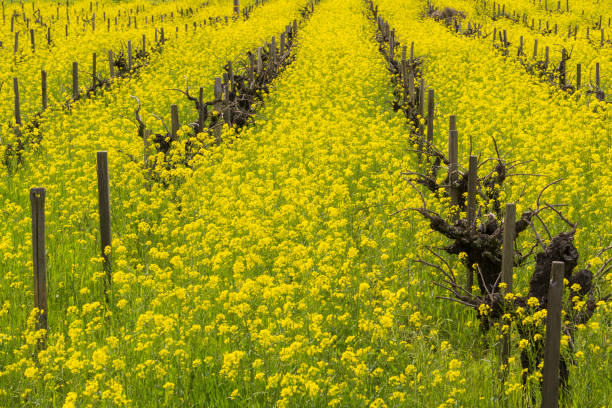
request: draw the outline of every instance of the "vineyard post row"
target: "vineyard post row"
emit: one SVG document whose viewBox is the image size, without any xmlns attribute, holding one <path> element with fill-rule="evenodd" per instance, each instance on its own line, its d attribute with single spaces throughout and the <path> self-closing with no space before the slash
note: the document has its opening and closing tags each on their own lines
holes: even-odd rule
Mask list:
<svg viewBox="0 0 612 408">
<path fill-rule="evenodd" d="M 38 351 L 46 348 L 46 338 L 48 330 L 47 277 L 46 268 L 45 231 L 44 205 L 46 192 L 45 188 L 36 187 L 30 190 L 32 215 L 33 271 L 34 279 L 34 307 L 39 311 L 36 322 L 36 328 L 45 330 L 39 342 Z M 98 151 L 96 156 L 97 166 L 98 206 L 101 242 L 100 247 L 105 275 L 104 295 L 106 302 L 110 302 L 109 293 L 112 281 L 112 243 L 110 197 L 110 183 L 108 157 L 108 151 Z M 234 85 L 234 78 L 226 75 L 226 83 L 221 85 L 220 78 L 215 78 L 215 100 L 222 98 L 223 93 L 229 99 L 231 90 Z M 271 68 L 276 63 L 282 63 L 287 64 L 286 56 L 277 52 L 275 41 L 273 36 L 271 43 L 267 44 L 270 50 L 267 60 Z M 247 76 L 253 79 L 254 73 L 264 70 L 261 59 L 262 47 L 258 47 L 258 60 L 257 64 L 249 51 L 249 60 L 253 61 L 248 68 Z M 171 105 L 171 136 L 176 139 L 180 124 L 177 105 Z M 295 39 L 298 27 L 297 20 L 294 20 L 292 24 L 288 24 L 281 36 L 281 46 L 285 45 L 285 36 Z M 199 100 L 202 107 L 203 88 L 200 88 Z M 318 4 L 319 0 L 311 0 L 314 9 L 314 4 Z M 149 136 L 151 132 L 146 129 L 144 135 Z M 15 77 L 13 85 L 17 86 L 17 81 Z M 231 125 L 229 115 L 226 120 Z M 264 4 L 262 0 L 258 4 Z M 250 87 L 256 85 L 252 83 Z"/>
<path fill-rule="evenodd" d="M 25 16 L 25 10 L 21 15 L 15 11 L 11 16 L 11 32 L 14 32 L 14 53 L 17 53 L 19 49 L 19 31 L 15 31 L 15 22 L 16 18 L 22 16 L 27 28 L 29 28 L 29 23 L 30 19 Z M 29 29 L 31 46 L 33 51 L 35 51 L 35 29 Z M 135 29 L 138 29 L 136 17 L 128 16 L 127 28 L 131 27 L 133 23 Z M 70 35 L 68 30 L 70 22 L 67 2 L 67 9 L 65 31 L 66 38 Z M 195 13 L 191 8 L 186 10 L 182 9 L 180 11 L 181 17 L 192 15 Z M 51 27 L 47 25 L 47 32 L 46 37 L 48 45 L 51 45 Z M 95 32 L 95 27 L 96 15 L 92 12 L 91 19 L 91 24 L 92 32 Z M 104 21 L 107 21 L 107 32 L 110 32 L 111 22 L 111 18 L 106 18 L 106 11 L 103 15 Z M 36 22 L 42 27 L 45 26 L 39 12 Z M 3 24 L 7 23 L 6 22 L 5 6 L 3 1 Z M 240 16 L 239 0 L 235 0 L 238 4 L 238 11 L 234 8 L 234 14 Z M 167 14 L 159 14 L 159 20 L 162 24 Z M 115 31 L 117 30 L 118 22 L 118 17 L 115 15 L 114 20 Z M 144 11 L 144 5 L 140 9 L 138 5 L 136 8 L 136 15 L 140 11 Z M 88 20 L 83 19 L 84 23 L 83 32 L 88 22 Z M 151 23 L 155 22 L 155 16 L 151 15 Z M 148 17 L 145 17 L 145 24 L 149 24 Z M 171 12 L 169 17 L 174 18 L 174 12 Z M 251 6 L 244 13 L 250 12 Z M 59 22 L 59 5 L 57 19 Z M 119 9 L 118 16 L 121 17 L 121 12 Z M 52 22 L 56 18 L 51 15 Z M 34 2 L 33 5 L 33 12 L 35 15 L 34 8 Z M 96 2 L 96 9 L 99 7 Z M 90 7 L 91 12 L 94 7 Z M 130 13 L 133 11 L 130 8 Z M 78 23 L 78 14 L 77 21 Z"/>
<path fill-rule="evenodd" d="M 553 261 L 549 288 L 549 303 L 547 309 L 547 329 L 545 339 L 542 398 L 542 408 L 557 408 L 559 397 L 559 367 L 561 336 L 561 318 L 564 263 Z M 410 103 L 413 107 L 416 101 L 409 87 L 414 87 L 414 79 L 416 72 L 412 72 L 414 43 L 411 44 L 411 59 L 406 61 L 406 46 L 403 47 L 403 56 L 401 64 L 395 58 L 396 37 L 395 32 L 381 16 L 371 0 L 366 0 L 375 16 L 378 29 L 382 37 L 382 43 L 389 46 L 389 56 L 385 55 L 389 64 L 397 69 L 401 78 L 399 86 L 403 87 L 404 103 L 406 94 L 411 95 Z M 502 296 L 513 293 L 513 269 L 514 251 L 513 244 L 515 232 L 516 203 L 507 203 L 506 208 L 506 216 L 504 221 L 501 280 L 505 285 Z M 458 134 L 456 116 L 450 114 L 448 135 L 449 155 L 448 176 L 449 182 L 448 193 L 451 199 L 450 205 L 452 210 L 457 207 L 460 195 L 456 185 L 451 182 L 457 175 L 459 167 L 458 160 Z M 469 225 L 475 229 L 476 211 L 476 191 L 478 158 L 474 155 L 469 156 L 468 189 L 468 204 L 467 213 Z M 433 145 L 434 91 L 429 89 L 427 124 L 427 139 L 423 140 L 423 126 L 412 123 L 413 131 L 420 140 L 418 143 Z M 500 357 L 501 363 L 500 378 L 503 384 L 507 373 L 510 353 L 510 331 L 501 331 Z M 416 108 L 422 118 L 424 109 L 424 81 L 421 77 L 418 103 L 422 105 Z M 471 293 L 473 280 L 473 272 L 469 270 L 466 277 L 465 291 Z M 459 215 L 455 212 L 450 215 L 455 218 Z M 412 79 L 411 83 L 407 78 Z"/>
<path fill-rule="evenodd" d="M 18 82 L 18 78 L 13 77 L 14 103 L 14 116 L 17 127 L 16 129 L 17 133 L 22 123 Z M 80 95 L 78 62 L 72 62 L 72 81 L 71 94 L 73 102 L 80 99 Z M 47 72 L 41 69 L 41 104 L 42 108 L 41 113 L 48 108 Z M 95 90 L 97 82 L 104 83 L 103 78 L 98 78 L 97 71 L 97 58 L 96 53 L 92 53 L 92 81 L 91 90 Z M 134 68 L 133 59 L 132 43 L 130 39 L 127 42 L 127 68 L 129 72 Z M 115 69 L 114 54 L 112 50 L 108 50 L 109 75 L 109 79 L 115 78 Z M 159 31 L 160 36 L 158 41 L 158 30 L 155 28 L 155 43 L 164 45 L 166 41 L 164 28 L 162 26 Z M 237 19 L 240 15 L 240 4 L 239 0 L 234 0 L 233 12 Z M 146 56 L 146 35 L 142 34 L 142 54 Z M 245 9 L 244 15 L 248 16 L 254 7 L 250 6 Z M 18 32 L 15 32 L 15 53 L 17 50 Z M 256 0 L 255 6 L 263 5 L 265 0 Z M 226 24 L 230 21 L 226 15 L 225 20 Z M 178 26 L 177 28 L 177 37 L 178 35 Z"/>
<path fill-rule="evenodd" d="M 529 25 L 529 16 L 525 13 L 519 17 L 519 14 L 513 11 L 511 16 L 506 10 L 506 5 L 493 2 L 492 5 L 492 18 L 495 20 L 501 17 L 507 18 L 516 23 L 521 21 L 524 26 L 535 32 L 535 18 L 531 18 L 531 28 Z M 601 34 L 600 46 L 603 47 L 605 42 L 605 31 L 603 27 L 603 16 L 600 16 L 595 28 L 600 30 Z M 576 39 L 579 28 L 577 24 L 573 29 L 570 24 L 568 27 L 568 38 L 573 37 Z M 545 20 L 546 28 L 544 33 L 550 33 L 551 29 L 550 20 Z M 590 41 L 590 33 L 591 27 L 586 26 L 586 39 Z M 538 31 L 542 32 L 542 19 L 538 19 Z M 552 29 L 555 35 L 558 33 L 558 25 L 555 23 Z M 479 0 L 486 10 L 487 4 L 487 0 Z M 608 17 L 608 29 L 612 24 L 612 17 Z M 569 11 L 569 2 L 568 7 L 567 11 Z M 584 16 L 584 11 L 581 12 Z"/>
<path fill-rule="evenodd" d="M 510 44 L 506 30 L 497 31 L 495 27 L 492 33 L 493 46 L 501 50 L 503 56 L 508 56 Z M 536 62 L 534 68 L 540 70 L 542 75 L 546 75 L 550 62 L 550 49 L 547 45 L 544 50 L 544 61 L 538 61 L 538 39 L 534 38 L 533 58 Z M 571 88 L 567 82 L 567 62 L 569 58 L 567 51 L 563 48 L 561 60 L 559 67 L 559 87 L 566 90 Z M 473 29 L 471 22 L 468 22 L 468 31 L 462 31 L 461 21 L 453 20 L 451 29 L 458 34 L 468 36 L 472 36 L 476 35 L 481 39 L 481 26 L 474 24 Z M 601 101 L 605 101 L 605 92 L 601 89 L 600 66 L 600 62 L 595 62 L 595 82 L 592 90 L 586 92 L 595 94 L 596 98 Z M 577 64 L 576 69 L 576 91 L 582 87 L 582 69 L 581 64 Z M 517 58 L 525 65 L 525 63 L 519 58 L 526 56 L 523 37 L 521 35 L 517 52 Z M 427 7 L 430 13 L 434 10 L 431 4 Z M 449 23 L 446 19 L 447 27 Z M 500 45 L 496 45 L 499 40 Z"/>
</svg>

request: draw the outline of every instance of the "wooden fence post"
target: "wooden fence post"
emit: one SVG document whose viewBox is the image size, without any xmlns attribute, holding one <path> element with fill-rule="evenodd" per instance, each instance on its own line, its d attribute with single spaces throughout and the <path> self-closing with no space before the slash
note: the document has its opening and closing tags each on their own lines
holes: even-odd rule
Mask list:
<svg viewBox="0 0 612 408">
<path fill-rule="evenodd" d="M 506 212 L 503 227 L 502 269 L 501 271 L 502 277 L 501 281 L 507 286 L 500 292 L 504 295 L 513 291 L 513 267 L 514 255 L 513 248 L 515 236 L 516 216 L 516 203 L 508 203 L 506 206 Z M 501 354 L 501 363 L 505 368 L 502 372 L 502 378 L 505 378 L 508 371 L 508 361 L 510 354 L 510 331 L 508 327 L 508 333 L 502 333 Z"/>
<path fill-rule="evenodd" d="M 132 58 L 132 47 L 131 40 L 128 40 L 127 45 L 128 63 L 128 70 L 131 70 L 132 68 L 133 63 Z"/>
<path fill-rule="evenodd" d="M 171 105 L 171 139 L 174 140 L 176 139 L 178 130 L 180 126 L 179 121 L 178 109 L 177 105 L 172 104 L 174 105 Z"/>
<path fill-rule="evenodd" d="M 276 46 L 275 37 L 272 37 L 269 50 L 270 50 L 270 59 L 269 63 L 271 64 L 276 61 Z"/>
<path fill-rule="evenodd" d="M 468 195 L 467 216 L 469 228 L 473 229 L 475 228 L 476 208 L 477 180 L 478 158 L 474 155 L 469 155 L 468 190 Z M 466 283 L 466 290 L 470 293 L 472 293 L 473 277 L 473 269 L 468 268 Z"/>
<path fill-rule="evenodd" d="M 14 97 L 14 115 L 17 126 L 22 124 L 21 120 L 20 103 L 20 96 L 19 91 L 18 80 L 15 76 L 13 79 Z"/>
<path fill-rule="evenodd" d="M 261 73 L 263 67 L 262 56 L 262 47 L 258 47 L 257 50 L 257 58 L 256 60 L 257 64 L 256 66 L 258 75 L 260 73 Z"/>
<path fill-rule="evenodd" d="M 581 85 L 581 64 L 577 64 L 577 68 L 576 83 L 576 88 L 579 89 L 580 89 Z"/>
<path fill-rule="evenodd" d="M 47 108 L 47 74 L 45 70 L 41 70 L 41 92 L 42 106 L 42 110 L 46 110 Z"/>
<path fill-rule="evenodd" d="M 504 229 L 502 260 L 502 282 L 506 283 L 506 293 L 513 292 L 513 278 L 512 274 L 513 266 L 513 246 L 515 235 L 516 211 L 516 203 L 508 203 L 506 206 L 506 213 L 503 227 Z"/>
<path fill-rule="evenodd" d="M 428 92 L 428 104 L 427 127 L 427 143 L 432 145 L 433 141 L 433 132 L 434 110 L 434 90 L 430 89 Z"/>
<path fill-rule="evenodd" d="M 16 54 L 18 50 L 18 43 L 19 33 L 17 30 L 14 35 L 14 54 Z"/>
<path fill-rule="evenodd" d="M 30 29 L 30 36 L 32 51 L 35 52 L 35 36 L 34 29 Z M 602 31 L 602 38 L 603 36 L 603 29 Z"/>
<path fill-rule="evenodd" d="M 285 33 L 281 33 L 280 38 L 280 58 L 281 56 L 281 59 L 285 52 Z"/>
<path fill-rule="evenodd" d="M 97 151 L 97 168 L 98 190 L 99 216 L 101 243 L 101 254 L 104 261 L 104 269 L 106 276 L 105 295 L 111 284 L 111 253 L 106 248 L 110 249 L 112 245 L 110 207 L 109 176 L 108 165 L 108 151 Z"/>
<path fill-rule="evenodd" d="M 550 284 L 548 292 L 548 299 L 546 325 L 546 333 L 544 355 L 542 394 L 542 408 L 558 408 L 559 396 L 559 371 L 560 351 L 561 329 L 561 312 L 564 274 L 565 266 L 563 262 L 553 261 L 552 266 Z"/>
<path fill-rule="evenodd" d="M 449 188 L 450 204 L 453 208 L 452 212 L 453 214 L 453 218 L 455 218 L 457 214 L 454 207 L 456 207 L 459 203 L 459 192 L 456 186 L 458 167 L 458 133 L 456 123 L 456 116 L 452 114 L 449 118 L 449 165 L 448 172 Z"/>
<path fill-rule="evenodd" d="M 204 114 L 203 87 L 199 87 L 198 103 L 199 107 L 198 112 L 198 131 L 203 133 L 204 129 L 205 119 L 206 119 Z"/>
<path fill-rule="evenodd" d="M 45 198 L 46 192 L 45 188 L 32 188 L 30 191 L 30 196 L 32 215 L 32 237 L 33 259 L 34 305 L 40 313 L 37 319 L 36 326 L 37 330 L 48 330 L 48 315 L 47 292 L 46 260 L 45 241 Z M 46 333 L 44 337 L 38 340 L 38 349 L 40 350 L 45 348 Z"/>
<path fill-rule="evenodd" d="M 249 61 L 248 76 L 248 80 L 249 88 L 251 88 L 253 84 L 254 79 L 255 63 L 255 57 L 253 53 L 249 51 L 248 54 Z"/>
<path fill-rule="evenodd" d="M 215 104 L 215 109 L 220 117 L 222 117 L 224 113 L 220 110 L 222 105 L 221 100 L 223 96 L 223 88 L 222 81 L 220 77 L 216 77 L 214 85 L 214 95 L 216 103 Z M 219 140 L 221 132 L 221 122 L 219 119 L 214 130 L 214 135 L 217 140 Z M 258 48 L 258 56 L 261 57 L 261 48 Z M 258 61 L 261 62 L 261 59 Z"/>
<path fill-rule="evenodd" d="M 72 94 L 73 98 L 75 101 L 79 99 L 79 90 L 78 69 L 78 64 L 77 62 L 73 62 L 72 67 Z"/>
<path fill-rule="evenodd" d="M 425 82 L 423 78 L 421 78 L 419 84 L 419 94 L 418 109 L 418 113 L 420 117 L 418 126 L 419 130 L 420 140 L 421 138 L 421 144 L 423 143 L 424 129 L 423 123 L 424 119 L 425 92 Z"/>
</svg>

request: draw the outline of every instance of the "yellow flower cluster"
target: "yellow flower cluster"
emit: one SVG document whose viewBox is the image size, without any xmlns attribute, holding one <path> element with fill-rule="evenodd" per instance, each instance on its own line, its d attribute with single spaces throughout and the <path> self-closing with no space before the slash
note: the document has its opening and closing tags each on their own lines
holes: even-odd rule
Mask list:
<svg viewBox="0 0 612 408">
<path fill-rule="evenodd" d="M 173 42 L 134 78 L 124 80 L 104 94 L 75 104 L 71 112 L 52 111 L 41 120 L 41 145 L 25 154 L 23 166 L 13 173 L 0 168 L 0 295 L 0 406 L 243 406 L 316 407 L 485 406 L 495 400 L 492 372 L 498 364 L 492 352 L 474 349 L 474 315 L 433 299 L 441 293 L 429 283 L 436 275 L 414 263 L 422 245 L 443 245 L 418 217 L 396 211 L 421 205 L 419 197 L 402 182 L 402 172 L 414 165 L 405 118 L 392 110 L 392 86 L 362 0 L 322 1 L 309 21 L 299 31 L 296 58 L 275 83 L 255 117 L 255 124 L 238 135 L 226 127 L 222 144 L 205 149 L 188 164 L 152 170 L 144 165 L 145 147 L 133 120 L 135 95 L 141 100 L 143 120 L 158 133 L 164 128 L 153 115 L 169 123 L 169 106 L 177 103 L 184 126 L 194 121 L 193 103 L 169 88 L 204 87 L 205 100 L 213 99 L 213 79 L 223 73 L 222 66 L 267 41 L 300 15 L 304 0 L 267 0 L 250 19 L 215 28 L 201 27 Z M 609 223 L 592 223 L 609 209 L 610 153 L 605 145 L 607 112 L 596 113 L 572 101 L 547 102 L 548 88 L 532 82 L 488 48 L 454 36 L 436 23 L 418 20 L 420 0 L 381 1 L 381 9 L 396 28 L 400 41 L 417 40 L 416 55 L 426 55 L 425 80 L 439 92 L 436 138 L 441 138 L 445 115 L 458 113 L 461 134 L 472 135 L 478 149 L 492 155 L 487 136 L 494 134 L 503 149 L 520 158 L 533 157 L 544 173 L 567 175 L 574 187 L 555 190 L 550 199 L 575 203 L 573 217 L 591 228 L 580 231 L 583 249 L 610 237 Z M 35 330 L 36 313 L 32 311 L 32 273 L 28 187 L 47 187 L 47 241 L 49 297 L 49 332 Z M 109 150 L 113 243 L 104 252 L 112 256 L 112 285 L 106 293 L 99 240 L 95 162 L 96 150 Z M 583 332 L 589 332 L 583 358 L 609 362 L 610 340 L 603 329 L 609 323 L 609 308 L 605 303 Z M 605 377 L 594 369 L 579 372 L 588 385 Z M 588 396 L 594 401 L 605 401 L 605 392 L 593 387 Z M 572 154 L 558 143 L 570 140 L 582 154 Z M 231 7 L 231 1 L 213 1 L 208 7 Z M 521 400 L 518 392 L 509 392 L 510 405 Z M 528 189 L 529 200 L 542 183 L 537 181 Z M 46 335 L 46 348 L 37 353 L 37 342 Z M 182 2 L 156 5 L 166 12 Z M 509 186 L 508 197 L 515 197 L 520 186 Z M 497 76 L 502 75 L 510 96 L 500 92 L 503 82 Z M 462 139 L 462 159 L 469 143 Z"/>
</svg>

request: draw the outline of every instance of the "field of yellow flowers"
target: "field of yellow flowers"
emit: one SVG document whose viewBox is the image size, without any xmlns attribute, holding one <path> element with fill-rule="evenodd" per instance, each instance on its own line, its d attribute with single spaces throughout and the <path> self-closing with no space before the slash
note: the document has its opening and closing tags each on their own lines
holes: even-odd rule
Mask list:
<svg viewBox="0 0 612 408">
<path fill-rule="evenodd" d="M 376 27 L 363 0 L 321 0 L 309 20 L 299 19 L 306 0 L 268 0 L 254 9 L 250 17 L 216 25 L 198 23 L 212 16 L 231 15 L 232 0 L 146 2 L 134 0 L 120 3 L 100 2 L 96 18 L 142 7 L 149 22 L 108 32 L 103 24 L 93 33 L 76 32 L 59 39 L 56 49 L 22 50 L 17 64 L 12 50 L 0 49 L 4 87 L 0 91 L 3 125 L 0 158 L 13 135 L 11 81 L 18 71 L 25 84 L 26 112 L 37 112 L 39 68 L 48 66 L 62 85 L 71 83 L 68 69 L 72 60 L 89 61 L 92 53 L 121 48 L 127 39 L 153 38 L 156 27 L 165 27 L 169 40 L 136 75 L 115 80 L 108 90 L 74 103 L 69 111 L 58 106 L 42 114 L 35 143 L 26 146 L 20 162 L 0 163 L 0 407 L 469 407 L 530 406 L 523 398 L 519 352 L 523 339 L 513 332 L 509 373 L 505 383 L 500 383 L 497 333 L 483 333 L 473 312 L 442 300 L 431 270 L 416 262 L 425 248 L 445 245 L 415 213 L 397 211 L 420 206 L 419 194 L 403 181 L 402 173 L 416 166 L 409 125 L 402 114 L 393 110 L 392 80 L 374 37 Z M 517 201 L 518 213 L 533 205 L 541 188 L 558 177 L 565 180 L 545 193 L 550 203 L 567 203 L 566 214 L 580 226 L 576 238 L 582 265 L 601 266 L 597 253 L 612 242 L 611 115 L 609 105 L 588 95 L 572 96 L 533 78 L 514 60 L 501 56 L 490 43 L 457 35 L 438 22 L 424 17 L 428 2 L 417 0 L 376 0 L 380 13 L 396 30 L 397 39 L 404 44 L 415 43 L 414 54 L 423 57 L 423 78 L 436 92 L 435 142 L 445 149 L 448 115 L 457 115 L 460 138 L 460 166 L 466 167 L 469 150 L 494 157 L 493 136 L 503 154 L 526 162 L 519 172 L 543 177 L 518 176 L 506 182 L 503 201 Z M 251 124 L 239 133 L 225 126 L 220 144 L 211 143 L 187 163 L 178 161 L 151 170 L 144 157 L 155 154 L 138 135 L 134 112 L 139 99 L 145 124 L 158 133 L 170 122 L 170 104 L 177 104 L 182 125 L 176 150 L 210 136 L 191 137 L 189 124 L 195 121 L 193 103 L 172 89 L 204 88 L 205 100 L 212 100 L 214 79 L 223 73 L 223 66 L 270 40 L 296 19 L 300 22 L 295 59 L 272 85 Z M 570 386 L 563 398 L 564 407 L 608 407 L 612 349 L 610 301 L 602 303 L 589 323 L 580 327 L 572 351 Z M 47 257 L 49 332 L 34 329 L 37 311 L 33 309 L 30 187 L 46 187 Z M 112 223 L 112 283 L 106 298 L 97 209 L 96 154 L 101 149 L 109 152 Z M 600 57 L 603 80 L 611 65 L 609 50 L 594 50 L 585 45 L 577 49 L 589 64 Z M 528 267 L 515 269 L 515 291 L 525 294 Z M 0 32 L 10 45 L 10 15 L 17 4 L 7 7 L 7 21 Z M 444 4 L 471 12 L 473 1 L 450 0 Z M 564 227 L 551 216 L 543 218 L 556 233 Z M 54 15 L 57 3 L 41 3 L 41 10 Z M 601 293 L 610 292 L 610 279 L 599 282 Z M 89 10 L 89 2 L 77 1 L 70 8 Z M 179 10 L 191 7 L 195 14 L 179 18 Z M 37 341 L 45 336 L 47 348 L 37 351 Z M 162 24 L 158 17 L 175 13 Z M 65 3 L 58 14 L 65 20 Z"/>
</svg>

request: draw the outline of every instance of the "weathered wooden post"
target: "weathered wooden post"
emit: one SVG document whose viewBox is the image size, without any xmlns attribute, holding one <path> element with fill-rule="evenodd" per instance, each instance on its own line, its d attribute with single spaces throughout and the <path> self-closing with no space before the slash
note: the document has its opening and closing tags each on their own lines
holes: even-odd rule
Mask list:
<svg viewBox="0 0 612 408">
<path fill-rule="evenodd" d="M 566 83 L 566 65 L 567 57 L 565 48 L 562 48 L 562 56 L 561 61 L 559 67 L 559 79 L 560 85 L 561 87 L 565 87 Z"/>
<path fill-rule="evenodd" d="M 15 76 L 13 79 L 14 99 L 14 115 L 16 123 L 16 124 L 20 126 L 22 124 L 21 120 L 20 103 L 20 96 L 19 91 L 18 80 Z"/>
<path fill-rule="evenodd" d="M 16 54 L 18 50 L 18 45 L 19 33 L 18 31 L 14 33 L 14 54 Z"/>
<path fill-rule="evenodd" d="M 177 105 L 172 104 L 174 105 L 171 105 L 171 138 L 172 140 L 176 140 L 178 131 L 180 127 L 179 120 L 178 109 Z"/>
<path fill-rule="evenodd" d="M 46 192 L 45 188 L 31 188 L 30 193 L 30 198 L 32 214 L 32 237 L 33 261 L 34 307 L 38 309 L 39 313 L 36 323 L 36 330 L 48 330 L 47 280 L 46 269 L 45 230 L 45 198 Z M 42 338 L 38 339 L 37 345 L 39 350 L 46 348 L 46 334 Z"/>
<path fill-rule="evenodd" d="M 99 205 L 99 218 L 101 242 L 101 254 L 104 261 L 104 270 L 106 274 L 105 294 L 110 288 L 112 280 L 111 271 L 111 254 L 112 240 L 111 229 L 110 206 L 109 178 L 108 163 L 108 151 L 97 151 L 97 158 L 98 199 Z"/>
<path fill-rule="evenodd" d="M 204 131 L 205 118 L 206 120 L 204 113 L 203 87 L 199 87 L 198 102 L 198 129 L 199 133 Z"/>
<path fill-rule="evenodd" d="M 434 90 L 430 89 L 428 92 L 428 103 L 427 126 L 427 143 L 432 145 L 433 141 L 433 132 L 434 110 Z"/>
<path fill-rule="evenodd" d="M 456 209 L 459 203 L 459 191 L 456 185 L 458 173 L 458 133 L 456 123 L 456 116 L 452 114 L 449 118 L 449 164 L 448 173 L 449 187 L 449 192 L 452 217 L 454 218 L 458 215 Z"/>
<path fill-rule="evenodd" d="M 470 155 L 469 158 L 468 181 L 468 193 L 467 216 L 469 228 L 474 230 L 475 225 L 477 202 L 476 203 L 477 195 L 477 180 L 478 158 L 474 155 Z M 468 268 L 466 283 L 466 290 L 470 293 L 472 293 L 473 277 L 473 269 Z"/>
<path fill-rule="evenodd" d="M 79 91 L 78 70 L 78 64 L 77 62 L 73 62 L 72 67 L 72 96 L 75 101 L 79 99 Z"/>
<path fill-rule="evenodd" d="M 505 297 L 505 294 L 513 292 L 513 265 L 514 257 L 513 248 L 515 236 L 516 216 L 516 203 L 508 203 L 506 206 L 506 212 L 503 227 L 502 269 L 501 271 L 502 277 L 501 281 L 505 284 L 505 288 L 501 292 Z M 510 354 L 510 326 L 505 334 L 502 328 L 501 357 L 501 364 L 505 367 L 502 371 L 502 378 L 505 378 L 508 371 L 508 361 Z"/>
<path fill-rule="evenodd" d="M 238 18 L 240 15 L 240 0 L 233 0 L 233 14 L 237 16 Z"/>
<path fill-rule="evenodd" d="M 32 51 L 35 52 L 35 36 L 34 29 L 30 29 L 30 36 Z M 603 34 L 603 29 L 602 31 L 602 36 Z"/>
<path fill-rule="evenodd" d="M 249 88 L 251 88 L 253 84 L 254 79 L 255 63 L 255 57 L 253 53 L 249 51 L 248 54 L 249 61 L 248 78 Z"/>
<path fill-rule="evenodd" d="M 535 59 L 537 57 L 538 47 L 538 41 L 537 37 L 534 41 L 534 45 L 533 58 Z"/>
<path fill-rule="evenodd" d="M 131 70 L 132 68 L 133 63 L 132 58 L 132 47 L 131 40 L 128 40 L 127 45 L 128 63 L 128 70 Z"/>
<path fill-rule="evenodd" d="M 216 103 L 215 104 L 215 109 L 217 113 L 222 119 L 223 113 L 221 108 L 222 106 L 223 89 L 222 80 L 220 77 L 215 78 L 214 91 L 214 95 Z M 214 131 L 215 140 L 219 140 L 221 132 L 221 126 L 222 120 L 219 120 L 216 124 Z M 258 52 L 262 51 L 259 47 Z"/>
<path fill-rule="evenodd" d="M 418 125 L 420 138 L 423 144 L 424 130 L 423 122 L 424 120 L 424 116 L 425 94 L 425 82 L 422 77 L 419 82 L 419 92 L 418 111 L 418 115 L 420 116 Z"/>
<path fill-rule="evenodd" d="M 414 76 L 412 70 L 409 70 L 407 80 L 408 84 L 409 100 L 411 104 L 414 104 L 415 100 L 415 93 L 414 80 Z"/>
<path fill-rule="evenodd" d="M 272 64 L 276 61 L 276 48 L 275 37 L 272 37 L 269 49 L 270 50 L 270 54 L 269 63 Z"/>
<path fill-rule="evenodd" d="M 47 109 L 47 102 L 48 104 L 47 95 L 47 74 L 45 70 L 41 70 L 41 89 L 42 109 L 43 111 Z"/>
<path fill-rule="evenodd" d="M 561 329 L 561 317 L 564 271 L 565 273 L 565 266 L 563 262 L 553 261 L 552 266 L 550 284 L 548 292 L 548 299 L 546 325 L 546 333 L 544 355 L 542 394 L 542 408 L 558 408 L 559 404 L 559 371 L 560 351 Z"/>
<path fill-rule="evenodd" d="M 580 89 L 581 85 L 581 64 L 577 64 L 577 68 L 576 83 L 576 88 L 579 89 Z"/>
</svg>

